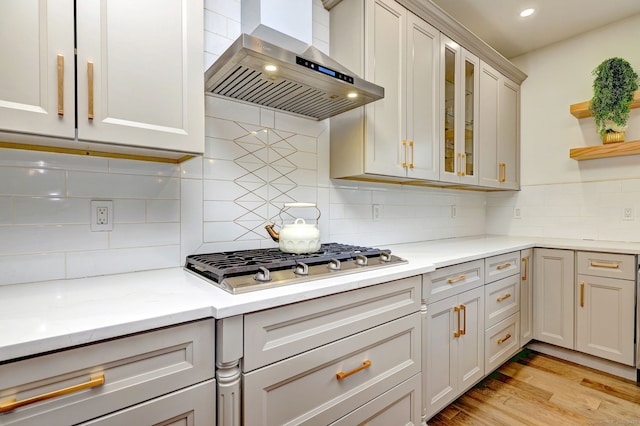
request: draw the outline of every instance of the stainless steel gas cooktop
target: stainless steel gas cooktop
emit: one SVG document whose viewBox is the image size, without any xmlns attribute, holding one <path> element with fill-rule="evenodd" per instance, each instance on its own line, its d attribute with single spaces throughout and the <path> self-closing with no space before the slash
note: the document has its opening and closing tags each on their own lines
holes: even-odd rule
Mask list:
<svg viewBox="0 0 640 426">
<path fill-rule="evenodd" d="M 322 244 L 318 252 L 306 254 L 293 254 L 285 253 L 276 248 L 248 250 L 191 255 L 186 257 L 185 269 L 229 292 L 235 294 L 314 280 L 328 277 L 354 273 L 406 263 L 407 261 L 394 255 L 388 250 L 335 243 Z"/>
</svg>

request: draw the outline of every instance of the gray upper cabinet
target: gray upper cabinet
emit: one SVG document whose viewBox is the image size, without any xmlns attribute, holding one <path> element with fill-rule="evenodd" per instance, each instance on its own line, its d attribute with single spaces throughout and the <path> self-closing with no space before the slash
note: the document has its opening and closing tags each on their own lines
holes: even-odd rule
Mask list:
<svg viewBox="0 0 640 426">
<path fill-rule="evenodd" d="M 359 72 L 365 78 L 385 88 L 385 95 L 383 99 L 361 108 L 338 115 L 331 120 L 331 178 L 356 178 L 385 181 L 405 181 L 415 179 L 438 179 L 438 145 L 436 141 L 437 81 L 439 53 L 439 32 L 393 0 L 345 0 L 332 10 L 331 22 L 332 56 L 341 63 Z"/>
<path fill-rule="evenodd" d="M 480 68 L 479 111 L 479 152 L 480 162 L 479 185 L 490 188 L 507 189 L 520 189 L 519 168 L 520 122 L 520 86 L 507 78 L 486 63 L 481 62 Z"/>
<path fill-rule="evenodd" d="M 441 11 L 427 4 L 409 0 L 342 0 L 331 4 L 331 53 L 336 60 L 361 76 L 385 88 L 385 98 L 331 118 L 331 177 L 335 178 L 455 187 L 460 186 L 510 190 L 519 188 L 519 134 L 520 94 L 519 83 L 527 77 L 511 64 Z M 497 65 L 494 70 L 488 63 Z"/>
</svg>

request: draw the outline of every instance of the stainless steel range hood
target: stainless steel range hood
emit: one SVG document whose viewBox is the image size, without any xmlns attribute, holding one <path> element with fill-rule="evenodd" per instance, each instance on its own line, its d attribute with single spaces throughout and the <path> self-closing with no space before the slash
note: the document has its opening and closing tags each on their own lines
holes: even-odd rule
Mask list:
<svg viewBox="0 0 640 426">
<path fill-rule="evenodd" d="M 311 45 L 299 54 L 251 35 L 242 34 L 218 59 L 205 73 L 205 89 L 211 93 L 319 120 L 333 116 L 384 97 L 384 88 L 360 78 Z"/>
</svg>

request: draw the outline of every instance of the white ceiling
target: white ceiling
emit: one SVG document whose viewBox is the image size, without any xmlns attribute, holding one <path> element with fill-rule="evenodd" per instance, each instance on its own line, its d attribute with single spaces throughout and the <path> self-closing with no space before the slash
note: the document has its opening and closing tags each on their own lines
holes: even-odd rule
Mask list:
<svg viewBox="0 0 640 426">
<path fill-rule="evenodd" d="M 640 0 L 431 0 L 504 56 L 509 59 L 538 48 L 575 36 L 636 14 L 640 13 Z M 529 18 L 521 18 L 518 13 L 525 8 L 533 8 L 537 11 Z"/>
</svg>

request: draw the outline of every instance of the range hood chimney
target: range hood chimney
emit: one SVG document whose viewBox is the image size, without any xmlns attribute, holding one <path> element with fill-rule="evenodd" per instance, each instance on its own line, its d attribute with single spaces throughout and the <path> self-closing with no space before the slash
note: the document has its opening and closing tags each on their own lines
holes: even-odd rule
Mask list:
<svg viewBox="0 0 640 426">
<path fill-rule="evenodd" d="M 242 34 L 218 59 L 205 73 L 205 90 L 217 95 L 255 104 L 318 120 L 324 119 L 382 98 L 384 94 L 384 89 L 359 77 L 310 44 L 312 40 L 312 0 L 242 0 Z"/>
</svg>

